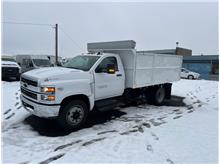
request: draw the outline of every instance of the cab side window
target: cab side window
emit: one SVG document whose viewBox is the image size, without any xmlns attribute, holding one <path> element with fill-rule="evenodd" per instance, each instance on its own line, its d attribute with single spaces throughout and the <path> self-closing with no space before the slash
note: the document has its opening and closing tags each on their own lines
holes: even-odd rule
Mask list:
<svg viewBox="0 0 220 164">
<path fill-rule="evenodd" d="M 103 59 L 101 63 L 100 63 L 96 69 L 96 72 L 100 72 L 98 71 L 102 70 L 102 72 L 107 72 L 107 65 L 112 64 L 116 65 L 115 66 L 115 71 L 118 71 L 118 67 L 117 60 L 115 57 L 108 57 L 104 59 Z"/>
</svg>

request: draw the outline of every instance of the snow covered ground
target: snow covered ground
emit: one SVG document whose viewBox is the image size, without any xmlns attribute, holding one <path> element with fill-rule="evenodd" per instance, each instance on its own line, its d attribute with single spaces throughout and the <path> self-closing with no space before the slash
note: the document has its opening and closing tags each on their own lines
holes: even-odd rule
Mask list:
<svg viewBox="0 0 220 164">
<path fill-rule="evenodd" d="M 170 164 L 179 163 L 218 163 L 218 82 L 202 80 L 182 80 L 173 84 L 172 95 L 176 95 L 171 102 L 159 107 L 145 104 L 123 108 L 115 111 L 111 111 L 103 113 L 92 113 L 88 122 L 83 129 L 73 132 L 64 131 L 58 128 L 55 120 L 42 119 L 29 115 L 21 106 L 19 95 L 20 93 L 18 82 L 2 82 L 2 99 L 3 103 L 2 110 L 3 163 L 47 163 L 51 162 L 58 163 L 78 163 L 82 162 L 89 163 L 147 163 L 166 163 Z M 183 97 L 186 105 L 181 104 L 181 97 Z"/>
</svg>

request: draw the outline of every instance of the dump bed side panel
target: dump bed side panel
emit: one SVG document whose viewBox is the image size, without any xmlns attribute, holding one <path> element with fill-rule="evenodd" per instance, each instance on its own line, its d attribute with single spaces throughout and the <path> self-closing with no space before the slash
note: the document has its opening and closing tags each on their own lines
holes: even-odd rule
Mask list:
<svg viewBox="0 0 220 164">
<path fill-rule="evenodd" d="M 147 53 L 138 53 L 137 51 L 136 56 L 136 62 L 135 67 L 136 65 L 136 71 L 135 71 L 133 88 L 137 88 L 147 86 L 160 84 L 173 82 L 179 80 L 180 78 L 180 74 L 182 62 L 182 58 L 181 56 L 173 55 L 155 54 Z"/>
<path fill-rule="evenodd" d="M 133 88 L 135 72 L 135 50 L 124 50 L 122 51 L 118 51 L 115 53 L 119 54 L 120 57 L 124 68 L 125 76 L 125 88 Z"/>
<path fill-rule="evenodd" d="M 138 88 L 143 86 L 147 86 L 152 84 L 153 75 L 154 57 L 156 55 L 152 54 L 146 55 L 143 53 L 137 53 L 136 58 L 136 68 L 134 77 L 134 81 L 132 89 L 133 88 Z"/>
<path fill-rule="evenodd" d="M 180 80 L 180 76 L 182 64 L 182 56 L 172 55 L 155 55 L 154 65 L 153 70 L 153 83 L 155 83 L 157 84 L 161 82 L 173 82 L 179 80 Z"/>
</svg>

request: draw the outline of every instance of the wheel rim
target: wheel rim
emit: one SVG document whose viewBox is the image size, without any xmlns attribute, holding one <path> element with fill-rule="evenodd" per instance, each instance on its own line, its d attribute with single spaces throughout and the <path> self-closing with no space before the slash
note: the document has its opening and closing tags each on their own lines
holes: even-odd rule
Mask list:
<svg viewBox="0 0 220 164">
<path fill-rule="evenodd" d="M 158 89 L 158 90 L 156 95 L 158 103 L 160 103 L 164 100 L 165 94 L 164 90 L 165 89 L 162 88 Z"/>
<path fill-rule="evenodd" d="M 66 118 L 69 124 L 74 125 L 75 125 L 79 124 L 82 120 L 84 116 L 84 111 L 82 106 L 73 106 L 67 113 Z"/>
<path fill-rule="evenodd" d="M 191 76 L 189 76 L 189 79 L 193 79 L 193 77 Z"/>
</svg>

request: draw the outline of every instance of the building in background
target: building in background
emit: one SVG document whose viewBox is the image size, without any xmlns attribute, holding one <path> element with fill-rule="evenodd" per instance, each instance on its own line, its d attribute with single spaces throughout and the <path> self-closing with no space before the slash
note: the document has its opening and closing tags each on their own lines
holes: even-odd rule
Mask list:
<svg viewBox="0 0 220 164">
<path fill-rule="evenodd" d="M 192 71 L 200 73 L 202 79 L 217 80 L 218 80 L 219 76 L 219 55 L 196 55 L 192 56 L 183 56 L 183 67 Z"/>
<path fill-rule="evenodd" d="M 179 55 L 183 56 L 183 68 L 185 68 L 198 73 L 200 74 L 202 79 L 213 80 L 218 80 L 219 76 L 219 56 L 217 55 L 192 55 L 192 51 L 193 50 L 184 48 L 178 47 L 175 48 L 177 49 L 173 49 L 155 50 L 148 51 L 146 52 L 161 54 L 166 54 Z"/>
<path fill-rule="evenodd" d="M 154 50 L 144 51 L 147 52 L 152 53 L 163 54 L 167 54 L 178 55 L 187 56 L 191 56 L 192 54 L 192 50 L 190 49 L 183 48 L 179 47 L 176 47 L 176 49 L 168 49 L 158 50 Z"/>
</svg>

